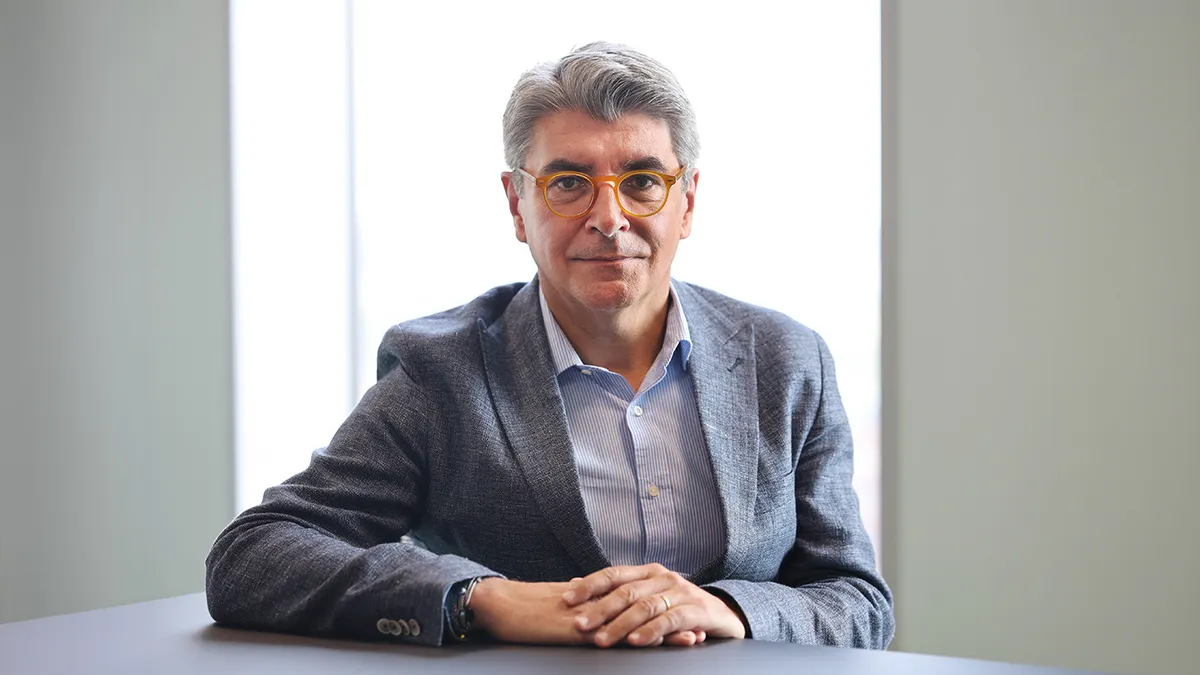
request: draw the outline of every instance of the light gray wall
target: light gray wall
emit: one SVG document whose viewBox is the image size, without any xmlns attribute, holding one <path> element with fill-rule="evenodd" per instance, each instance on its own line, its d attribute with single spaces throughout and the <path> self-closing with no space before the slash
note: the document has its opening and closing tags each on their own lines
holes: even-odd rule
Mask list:
<svg viewBox="0 0 1200 675">
<path fill-rule="evenodd" d="M 1136 673 L 1198 673 L 1200 534 L 1197 481 L 1200 476 L 1200 262 L 1200 3 L 1187 0 L 885 0 L 885 564 L 896 593 L 899 649 Z"/>
<path fill-rule="evenodd" d="M 10 621 L 198 591 L 203 587 L 203 557 L 219 529 L 232 517 L 232 395 L 227 8 L 221 1 L 0 0 L 0 303 L 0 621 Z"/>
</svg>

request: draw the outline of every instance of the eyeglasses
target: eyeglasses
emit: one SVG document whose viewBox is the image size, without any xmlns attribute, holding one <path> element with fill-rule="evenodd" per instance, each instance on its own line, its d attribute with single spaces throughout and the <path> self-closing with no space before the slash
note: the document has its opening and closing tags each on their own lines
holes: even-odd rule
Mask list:
<svg viewBox="0 0 1200 675">
<path fill-rule="evenodd" d="M 516 170 L 531 179 L 542 192 L 547 206 L 556 215 L 566 218 L 580 217 L 590 212 L 596 201 L 599 183 L 608 183 L 612 185 L 622 212 L 632 217 L 647 217 L 658 213 L 666 204 L 670 189 L 683 175 L 686 167 L 682 167 L 673 175 L 647 170 L 635 170 L 620 175 L 593 176 L 573 171 L 561 171 L 538 177 L 521 168 Z"/>
</svg>

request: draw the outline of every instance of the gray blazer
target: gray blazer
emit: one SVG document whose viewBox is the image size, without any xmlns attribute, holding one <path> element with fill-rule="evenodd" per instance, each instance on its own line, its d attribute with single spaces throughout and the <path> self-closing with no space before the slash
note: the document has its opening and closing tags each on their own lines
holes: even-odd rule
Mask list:
<svg viewBox="0 0 1200 675">
<path fill-rule="evenodd" d="M 314 452 L 309 468 L 265 493 L 263 503 L 242 513 L 217 538 L 207 560 L 206 588 L 210 613 L 217 622 L 261 629 L 438 644 L 443 641 L 443 600 L 450 584 L 478 575 L 497 574 L 523 581 L 562 581 L 610 566 L 587 518 L 534 281 L 495 288 L 463 307 L 392 327 L 378 350 L 378 379 L 324 449 Z M 731 597 L 745 614 L 754 639 L 875 648 L 885 648 L 893 635 L 892 594 L 878 573 L 851 484 L 853 446 L 827 347 L 817 334 L 786 317 L 695 286 L 675 282 L 694 340 L 689 368 L 728 532 L 724 555 L 694 574 L 691 581 Z"/>
</svg>

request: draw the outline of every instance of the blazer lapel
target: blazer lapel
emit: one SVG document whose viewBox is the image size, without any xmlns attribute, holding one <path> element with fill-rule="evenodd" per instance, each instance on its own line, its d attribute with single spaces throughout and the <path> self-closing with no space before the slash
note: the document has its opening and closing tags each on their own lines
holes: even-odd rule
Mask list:
<svg viewBox="0 0 1200 675">
<path fill-rule="evenodd" d="M 693 582 L 700 584 L 734 576 L 750 555 L 749 546 L 757 488 L 758 434 L 757 384 L 753 326 L 749 323 L 737 324 L 731 322 L 704 298 L 684 284 L 676 282 L 676 287 L 688 320 L 693 346 L 688 366 L 694 388 L 704 437 L 708 447 L 714 476 L 720 495 L 725 524 L 727 545 L 724 558 L 716 560 L 693 575 Z"/>
<path fill-rule="evenodd" d="M 480 322 L 484 366 L 492 400 L 511 449 L 548 524 L 558 540 L 585 574 L 610 566 L 587 517 L 565 415 L 541 314 L 536 278 L 516 294 L 500 319 L 490 326 Z"/>
</svg>

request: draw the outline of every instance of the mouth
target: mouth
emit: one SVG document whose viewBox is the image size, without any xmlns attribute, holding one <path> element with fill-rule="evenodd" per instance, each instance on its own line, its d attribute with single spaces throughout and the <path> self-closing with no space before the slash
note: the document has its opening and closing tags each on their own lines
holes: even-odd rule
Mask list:
<svg viewBox="0 0 1200 675">
<path fill-rule="evenodd" d="M 640 256 L 606 255 L 594 256 L 578 257 L 574 259 L 581 262 L 608 263 L 615 263 L 635 260 L 640 258 Z"/>
</svg>

